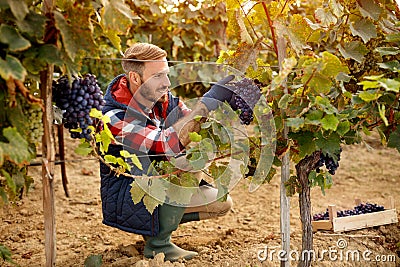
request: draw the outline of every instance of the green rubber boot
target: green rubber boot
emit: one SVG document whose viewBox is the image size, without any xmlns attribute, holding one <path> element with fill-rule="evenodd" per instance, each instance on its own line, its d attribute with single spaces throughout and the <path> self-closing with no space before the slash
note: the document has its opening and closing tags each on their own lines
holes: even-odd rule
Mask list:
<svg viewBox="0 0 400 267">
<path fill-rule="evenodd" d="M 177 246 L 171 242 L 171 236 L 172 232 L 176 230 L 181 220 L 184 213 L 184 208 L 180 207 L 172 206 L 167 204 L 163 204 L 163 205 L 159 207 L 159 225 L 160 227 L 158 235 L 153 237 L 148 236 L 144 237 L 146 242 L 144 250 L 144 256 L 147 258 L 153 258 L 156 254 L 160 253 L 164 253 L 165 257 L 165 261 L 176 261 L 182 258 L 186 260 L 190 260 L 198 254 L 195 252 L 185 250 Z"/>
<path fill-rule="evenodd" d="M 180 224 L 181 224 L 193 221 L 198 221 L 200 220 L 199 215 L 199 213 L 197 212 L 194 212 L 190 213 L 185 213 L 182 218 L 180 222 Z"/>
</svg>

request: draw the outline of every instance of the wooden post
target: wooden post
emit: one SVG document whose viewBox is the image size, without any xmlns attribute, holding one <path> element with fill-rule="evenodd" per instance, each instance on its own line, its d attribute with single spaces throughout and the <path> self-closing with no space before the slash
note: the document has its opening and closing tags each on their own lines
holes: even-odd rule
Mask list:
<svg viewBox="0 0 400 267">
<path fill-rule="evenodd" d="M 42 141 L 42 173 L 43 195 L 44 228 L 45 232 L 45 244 L 46 266 L 55 266 L 56 250 L 56 239 L 55 218 L 54 195 L 54 165 L 55 159 L 54 138 L 52 129 L 53 125 L 52 96 L 52 92 L 51 88 L 52 84 L 53 66 L 49 65 L 47 70 L 42 72 L 40 76 L 41 80 L 41 93 L 44 101 L 45 109 L 43 116 L 43 121 L 44 133 Z"/>
<path fill-rule="evenodd" d="M 281 174 L 280 195 L 280 218 L 281 240 L 282 250 L 286 252 L 285 256 L 286 260 L 281 260 L 281 267 L 290 267 L 290 260 L 289 256 L 290 248 L 290 199 L 287 195 L 285 184 L 288 180 L 290 176 L 290 154 L 288 150 L 283 157 L 282 162 Z M 286 44 L 284 38 L 280 37 L 277 42 L 278 54 L 278 58 L 280 70 L 282 69 L 282 63 L 286 56 Z M 288 127 L 284 124 L 284 138 L 287 139 Z M 283 85 L 285 88 L 284 90 L 286 95 L 288 92 L 287 86 L 285 82 Z"/>
<path fill-rule="evenodd" d="M 54 193 L 54 180 L 55 144 L 53 132 L 53 115 L 52 92 L 52 84 L 54 69 L 54 65 L 49 64 L 46 70 L 40 72 L 40 82 L 41 96 L 44 102 L 45 109 L 43 115 L 43 120 L 44 134 L 42 140 L 42 173 L 43 195 L 44 230 L 45 232 L 45 247 L 46 267 L 51 267 L 55 266 L 56 260 L 56 237 L 55 216 Z M 42 11 L 46 16 L 50 18 L 54 5 L 54 0 L 44 0 L 42 7 L 43 7 Z M 53 43 L 57 40 L 51 33 L 50 28 L 55 26 L 49 22 L 46 26 L 46 32 L 44 38 L 44 42 Z"/>
</svg>

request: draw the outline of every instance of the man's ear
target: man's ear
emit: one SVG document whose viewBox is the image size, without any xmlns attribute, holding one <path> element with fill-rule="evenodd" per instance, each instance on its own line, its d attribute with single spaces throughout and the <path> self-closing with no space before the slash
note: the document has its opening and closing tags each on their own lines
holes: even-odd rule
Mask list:
<svg viewBox="0 0 400 267">
<path fill-rule="evenodd" d="M 128 75 L 129 76 L 129 80 L 130 88 L 129 88 L 132 92 L 132 93 L 136 92 L 136 91 L 142 84 L 140 75 L 136 72 L 130 71 Z"/>
</svg>

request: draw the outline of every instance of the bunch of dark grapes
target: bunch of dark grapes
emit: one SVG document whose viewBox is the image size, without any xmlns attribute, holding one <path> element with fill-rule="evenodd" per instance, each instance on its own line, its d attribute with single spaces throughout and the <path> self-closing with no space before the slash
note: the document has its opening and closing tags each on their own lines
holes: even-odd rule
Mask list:
<svg viewBox="0 0 400 267">
<path fill-rule="evenodd" d="M 233 90 L 235 95 L 232 105 L 233 110 L 241 110 L 239 117 L 242 123 L 248 125 L 251 123 L 254 118 L 253 114 L 253 110 L 256 103 L 257 103 L 261 96 L 260 88 L 257 85 L 253 80 L 245 78 L 233 83 Z"/>
<path fill-rule="evenodd" d="M 377 212 L 385 210 L 384 206 L 379 205 L 370 203 L 362 203 L 354 207 L 354 209 L 350 210 L 345 210 L 337 211 L 337 217 L 344 217 L 357 215 L 370 213 Z M 328 209 L 323 213 L 318 213 L 313 215 L 313 219 L 314 221 L 323 220 L 329 220 L 329 213 Z"/>
<path fill-rule="evenodd" d="M 62 76 L 57 82 L 53 83 L 54 100 L 57 106 L 64 111 L 63 114 L 63 121 L 64 125 L 70 132 L 72 138 L 86 138 L 87 140 L 91 140 L 91 130 L 87 127 L 94 124 L 89 114 L 91 109 L 93 108 L 101 110 L 105 103 L 103 99 L 103 94 L 97 82 L 96 76 L 91 74 L 87 74 L 82 78 L 76 76 L 70 85 L 70 83 L 67 76 Z M 73 131 L 80 128 L 81 132 Z"/>
<path fill-rule="evenodd" d="M 342 150 L 342 148 L 341 147 L 338 154 L 337 155 L 336 153 L 337 161 L 336 161 L 331 157 L 322 153 L 316 167 L 316 171 L 319 173 L 320 172 L 320 168 L 324 166 L 328 169 L 328 172 L 332 175 L 334 175 L 339 166 L 340 157 Z"/>
</svg>

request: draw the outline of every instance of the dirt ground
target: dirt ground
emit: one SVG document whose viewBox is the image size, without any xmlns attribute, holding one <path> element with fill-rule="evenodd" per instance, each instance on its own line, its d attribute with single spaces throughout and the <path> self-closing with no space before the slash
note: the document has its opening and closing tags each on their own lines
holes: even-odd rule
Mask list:
<svg viewBox="0 0 400 267">
<path fill-rule="evenodd" d="M 85 158 L 81 160 L 73 151 L 76 141 L 66 138 L 68 160 L 74 160 L 67 163 L 68 186 L 71 197 L 66 197 L 61 183 L 60 166 L 56 165 L 55 197 L 56 216 L 57 266 L 84 266 L 85 259 L 92 255 L 101 255 L 104 266 L 252 266 L 280 266 L 277 253 L 280 249 L 281 239 L 280 233 L 279 176 L 274 177 L 270 184 L 266 184 L 253 193 L 248 193 L 247 180 L 242 180 L 231 193 L 234 203 L 234 208 L 227 216 L 218 219 L 184 224 L 173 234 L 173 239 L 176 244 L 186 249 L 197 251 L 199 255 L 192 260 L 178 263 L 162 263 L 161 259 L 146 260 L 141 256 L 144 245 L 141 236 L 120 231 L 102 224 L 98 163 L 94 159 Z M 389 196 L 393 196 L 397 204 L 400 205 L 400 154 L 396 150 L 383 148 L 377 144 L 375 139 L 371 138 L 368 145 L 361 145 L 344 147 L 339 169 L 334 177 L 334 185 L 323 196 L 319 188 L 312 188 L 312 201 L 313 213 L 324 211 L 329 204 L 336 204 L 338 209 L 353 209 L 354 199 L 359 197 L 364 202 L 385 204 Z M 325 255 L 322 261 L 318 256 L 312 266 L 400 266 L 400 223 L 341 233 L 336 233 L 319 231 L 314 234 L 314 250 L 318 253 L 331 250 L 331 256 Z M 32 189 L 19 203 L 0 208 L 0 241 L 11 250 L 13 260 L 20 266 L 44 266 L 45 262 L 41 167 L 31 167 L 29 171 L 35 181 Z M 296 252 L 301 251 L 301 226 L 298 207 L 298 196 L 291 197 L 291 236 L 290 241 L 292 258 L 296 258 Z M 346 252 L 358 251 L 361 258 L 353 257 Z M 14 266 L 0 261 L 0 266 Z M 290 265 L 295 266 L 297 262 L 293 259 Z M 396 208 L 398 217 L 400 208 Z M 361 256 L 365 252 L 366 257 Z"/>
</svg>

